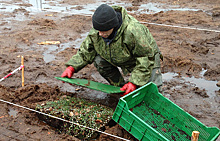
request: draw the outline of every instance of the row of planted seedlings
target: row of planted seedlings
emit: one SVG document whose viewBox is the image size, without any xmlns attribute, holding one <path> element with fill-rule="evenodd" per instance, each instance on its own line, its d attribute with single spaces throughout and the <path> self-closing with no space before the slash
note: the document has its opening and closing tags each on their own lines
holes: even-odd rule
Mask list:
<svg viewBox="0 0 220 141">
<path fill-rule="evenodd" d="M 40 117 L 39 118 L 48 124 L 56 128 L 59 132 L 66 133 L 70 135 L 74 136 L 80 139 L 90 139 L 95 138 L 99 135 L 95 130 L 99 130 L 103 130 L 104 128 L 111 119 L 114 111 L 110 108 L 90 101 L 79 98 L 67 96 L 63 97 L 62 97 L 55 101 L 49 101 L 40 105 L 36 105 L 36 110 L 55 116 L 81 125 L 95 129 L 94 131 L 68 122 L 63 122 L 63 121 L 45 116 L 40 115 Z"/>
</svg>

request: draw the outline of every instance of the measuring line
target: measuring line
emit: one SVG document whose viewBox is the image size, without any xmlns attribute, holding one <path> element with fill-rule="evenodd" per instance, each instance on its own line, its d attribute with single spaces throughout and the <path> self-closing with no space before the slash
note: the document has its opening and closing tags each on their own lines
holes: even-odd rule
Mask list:
<svg viewBox="0 0 220 141">
<path fill-rule="evenodd" d="M 52 118 L 53 118 L 64 121 L 65 122 L 67 122 L 78 126 L 86 128 L 90 130 L 91 130 L 104 134 L 117 138 L 122 140 L 129 141 L 131 140 L 129 140 L 124 138 L 114 135 L 104 132 L 91 128 L 83 125 L 77 124 L 79 123 L 74 123 L 74 122 L 63 119 L 55 116 L 51 115 L 38 111 L 34 110 L 30 108 L 29 108 L 16 104 L 10 102 L 0 99 L 1 102 L 7 103 L 21 108 L 31 111 L 38 113 L 43 115 L 48 116 Z"/>
<path fill-rule="evenodd" d="M 191 29 L 205 31 L 218 32 L 220 33 L 220 31 L 218 30 L 204 29 L 199 28 L 195 27 L 185 27 L 173 25 L 160 24 L 154 23 L 145 22 L 141 22 L 139 23 L 148 24 L 162 26 L 173 27 L 178 28 Z"/>
<path fill-rule="evenodd" d="M 207 31 L 220 33 L 220 30 L 205 29 L 194 27 L 186 27 L 174 25 L 170 25 L 162 24 L 155 23 L 145 22 L 141 21 L 140 23 L 144 24 L 148 24 L 161 26 L 172 27 L 177 28 L 190 29 L 194 30 Z M 67 12 L 64 12 L 56 10 L 43 9 L 41 5 L 41 8 L 30 7 L 32 8 L 30 9 L 36 9 L 42 11 L 53 12 L 62 13 L 71 14 L 80 15 L 87 16 L 91 17 L 93 15 L 87 14 L 80 14 L 79 12 L 79 14 Z M 4 4 L 7 5 L 12 5 L 10 4 Z M 14 5 L 12 6 L 16 6 L 18 5 Z"/>
</svg>

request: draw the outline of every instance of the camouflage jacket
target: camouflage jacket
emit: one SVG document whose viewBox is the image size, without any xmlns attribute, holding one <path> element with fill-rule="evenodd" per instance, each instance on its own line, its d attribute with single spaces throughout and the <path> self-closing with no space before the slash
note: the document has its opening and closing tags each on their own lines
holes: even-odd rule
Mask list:
<svg viewBox="0 0 220 141">
<path fill-rule="evenodd" d="M 155 59 L 155 55 L 160 52 L 155 41 L 152 36 L 147 27 L 139 23 L 135 18 L 128 14 L 125 9 L 119 6 L 112 6 L 116 11 L 120 11 L 122 14 L 122 18 L 123 22 L 117 32 L 116 36 L 110 44 L 107 44 L 99 34 L 98 31 L 93 28 L 90 31 L 88 35 L 81 45 L 76 55 L 73 55 L 71 59 L 66 63 L 66 66 L 72 66 L 75 70 L 77 72 L 87 65 L 92 63 L 98 53 L 102 58 L 106 60 L 113 65 L 122 68 L 124 74 L 126 72 L 132 73 L 131 74 L 129 81 L 139 86 L 141 86 L 149 82 L 150 76 L 151 76 L 151 72 L 154 67 L 160 67 L 160 59 L 159 61 Z"/>
</svg>

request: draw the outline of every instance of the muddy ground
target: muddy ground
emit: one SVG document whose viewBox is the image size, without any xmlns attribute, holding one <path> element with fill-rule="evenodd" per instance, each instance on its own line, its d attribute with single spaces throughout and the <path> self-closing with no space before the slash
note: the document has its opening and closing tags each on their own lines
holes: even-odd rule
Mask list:
<svg viewBox="0 0 220 141">
<path fill-rule="evenodd" d="M 124 0 L 125 6 L 129 13 L 131 14 L 148 27 L 155 39 L 164 57 L 161 69 L 164 75 L 163 95 L 168 98 L 207 126 L 210 127 L 215 126 L 220 128 L 220 90 L 214 86 L 220 79 L 220 32 L 203 30 L 198 30 L 163 26 L 148 24 L 145 22 L 188 27 L 196 27 L 201 29 L 220 30 L 220 0 L 183 0 L 179 1 L 167 0 Z M 71 86 L 68 84 L 58 81 L 53 77 L 60 76 L 65 69 L 64 63 L 69 60 L 72 55 L 75 54 L 81 42 L 92 26 L 91 21 L 91 15 L 75 14 L 69 14 L 65 12 L 52 12 L 48 11 L 38 12 L 31 12 L 27 9 L 33 6 L 20 0 L 13 0 L 0 2 L 5 5 L 1 6 L 0 13 L 0 77 L 3 77 L 21 65 L 21 60 L 18 56 L 23 54 L 25 69 L 25 86 L 21 88 L 21 71 L 17 72 L 0 83 L 0 99 L 15 103 L 30 108 L 35 108 L 36 104 L 40 104 L 46 101 L 54 100 L 61 95 L 69 95 L 87 99 L 114 108 L 116 107 L 118 99 L 114 96 L 109 95 L 77 86 Z M 57 130 L 38 119 L 36 113 L 1 102 L 0 103 L 0 140 L 6 141 L 13 140 L 79 140 L 67 134 L 58 133 Z M 161 8 L 178 5 L 178 8 L 201 9 L 199 10 L 172 10 L 157 12 L 150 11 L 149 14 L 135 13 L 141 6 L 151 2 L 164 4 Z M 97 72 L 93 65 L 89 65 L 82 70 L 74 75 L 74 77 L 81 78 L 85 78 L 104 83 L 107 83 Z M 117 125 L 107 129 L 106 132 L 131 140 L 135 140 L 131 135 Z M 79 1 L 63 0 L 58 4 L 66 4 L 71 6 L 78 5 L 75 9 L 80 11 L 85 9 L 79 4 L 92 4 L 97 2 L 95 0 Z M 38 45 L 39 42 L 52 41 L 61 41 L 60 45 Z M 120 140 L 115 138 L 102 134 L 97 140 Z M 204 84 L 206 88 L 201 88 L 190 82 L 193 79 L 198 79 L 200 84 Z M 13 10 L 7 10 L 6 5 L 17 5 Z M 166 74 L 175 74 L 175 77 L 168 79 Z M 53 5 L 52 0 L 49 4 Z M 114 1 L 108 4 L 114 4 Z M 149 9 L 144 10 L 149 12 Z"/>
</svg>

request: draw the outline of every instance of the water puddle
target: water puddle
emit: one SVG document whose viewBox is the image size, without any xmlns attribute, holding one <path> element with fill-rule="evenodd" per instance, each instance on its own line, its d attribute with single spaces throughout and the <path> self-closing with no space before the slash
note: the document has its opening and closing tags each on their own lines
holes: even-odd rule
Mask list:
<svg viewBox="0 0 220 141">
<path fill-rule="evenodd" d="M 29 3 L 35 8 L 39 10 L 40 10 L 44 8 L 42 7 L 45 2 L 45 0 L 28 0 L 28 4 Z"/>
<path fill-rule="evenodd" d="M 51 45 L 47 47 L 49 48 L 43 53 L 43 58 L 46 63 L 50 62 L 54 60 L 55 60 L 55 55 L 51 52 L 58 50 L 59 47 L 55 45 Z"/>
<path fill-rule="evenodd" d="M 206 71 L 207 70 L 203 70 L 200 74 L 201 78 L 195 78 L 194 76 L 192 77 L 178 77 L 180 76 L 176 73 L 172 73 L 170 72 L 163 74 L 162 75 L 164 81 L 169 81 L 173 79 L 177 80 L 181 82 L 184 82 L 189 85 L 192 85 L 201 89 L 205 89 L 210 98 L 215 97 L 215 91 L 218 91 L 219 89 L 220 88 L 216 86 L 217 81 L 213 81 L 205 80 L 203 77 L 203 76 Z M 180 86 L 177 88 L 181 88 Z"/>
<path fill-rule="evenodd" d="M 60 52 L 66 49 L 67 48 L 72 47 L 74 45 L 75 48 L 79 48 L 81 44 L 84 40 L 88 34 L 88 32 L 86 33 L 81 34 L 81 38 L 79 38 L 74 41 L 69 42 L 65 43 L 61 43 L 59 46 L 55 45 L 46 45 L 47 49 L 48 50 L 44 51 L 43 56 L 44 61 L 47 63 L 52 61 L 55 60 L 55 55 Z"/>
<path fill-rule="evenodd" d="M 137 10 L 128 11 L 135 14 L 152 14 L 157 13 L 162 11 L 165 12 L 173 10 L 178 11 L 198 11 L 199 9 L 182 8 L 179 8 L 178 5 L 174 6 L 162 4 L 154 3 L 148 3 L 146 4 L 140 4 L 142 5 L 138 6 L 138 10 Z M 132 8 L 132 5 L 131 6 Z"/>
<path fill-rule="evenodd" d="M 178 74 L 177 73 L 173 73 L 170 72 L 162 74 L 162 76 L 163 80 L 168 81 L 172 80 L 174 77 L 178 76 Z"/>
<path fill-rule="evenodd" d="M 84 40 L 88 34 L 90 32 L 87 32 L 80 35 L 82 36 L 74 41 L 75 48 L 79 48 L 81 44 Z"/>
<path fill-rule="evenodd" d="M 187 77 L 183 77 L 187 82 L 191 82 L 190 83 L 195 85 L 195 87 L 199 87 L 201 89 L 205 89 L 207 93 L 211 98 L 215 96 L 215 91 L 218 91 L 219 89 L 216 85 L 217 81 L 210 81 L 203 79 L 205 78 L 200 78 L 190 77 L 192 78 Z"/>
<path fill-rule="evenodd" d="M 18 113 L 19 112 L 15 109 L 11 107 L 9 107 L 9 111 L 8 112 L 9 116 L 14 117 L 16 117 Z"/>
<path fill-rule="evenodd" d="M 3 12 L 12 12 L 16 9 L 19 9 L 21 7 L 19 6 L 14 4 L 0 3 L 0 11 Z"/>
<path fill-rule="evenodd" d="M 71 14 L 75 14 L 92 15 L 94 11 L 97 7 L 103 3 L 106 3 L 110 5 L 117 5 L 122 6 L 127 9 L 128 8 L 132 7 L 134 6 L 130 3 L 117 1 L 118 0 L 111 0 L 107 2 L 104 0 L 98 0 L 94 3 L 89 3 L 81 4 L 77 5 L 63 4 L 61 0 L 53 0 L 49 1 L 45 0 L 24 0 L 20 3 L 9 2 L 12 4 L 1 3 L 0 6 L 0 11 L 4 11 L 11 12 L 16 9 L 23 8 L 24 8 L 30 12 L 39 12 L 43 10 L 44 11 L 59 12 Z M 200 9 L 181 8 L 180 9 L 178 5 L 168 5 L 157 3 L 141 3 L 141 5 L 137 6 L 139 8 L 128 12 L 139 14 L 149 14 L 156 13 L 162 11 L 166 12 L 167 11 L 173 10 L 184 11 L 197 11 Z M 25 5 L 23 4 L 21 3 L 25 3 Z"/>
<path fill-rule="evenodd" d="M 79 5 L 74 5 L 66 4 L 62 3 L 62 0 L 49 0 L 51 1 L 45 0 L 24 0 L 17 2 L 12 1 L 14 0 L 10 0 L 0 3 L 0 12 L 12 12 L 17 9 L 24 9 L 28 11 L 33 14 L 35 13 L 39 13 L 43 11 L 55 12 L 59 12 L 63 14 L 65 13 L 67 14 L 92 15 L 94 11 L 97 7 L 103 3 L 106 3 L 110 5 L 117 5 L 122 6 L 126 8 L 132 7 L 132 4 L 127 2 L 119 1 L 115 0 L 111 0 L 107 2 L 104 0 L 96 0 L 95 3 L 83 3 Z M 139 7 L 138 5 L 138 10 L 128 11 L 129 12 L 137 14 L 149 14 L 156 13 L 161 11 L 176 10 L 195 10 L 197 9 L 180 8 L 172 6 L 162 4 L 150 3 L 144 4 L 142 3 Z M 73 42 L 67 43 L 62 43 L 61 42 L 60 47 L 51 45 L 46 47 L 49 48 L 43 53 L 44 59 L 46 63 L 53 61 L 55 58 L 54 52 L 58 53 L 71 45 L 75 45 L 76 48 L 78 48 L 88 33 L 86 33 L 82 35 L 82 38 L 80 38 Z M 18 12 L 15 16 L 11 16 L 7 18 L 4 19 L 4 21 L 9 22 L 13 22 L 13 20 L 23 21 L 28 19 L 27 15 L 26 17 L 23 12 Z"/>
</svg>

